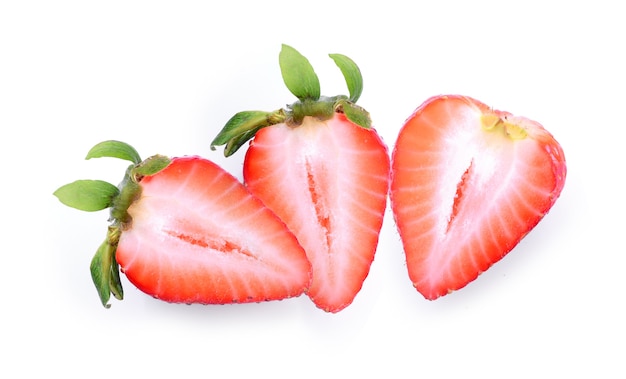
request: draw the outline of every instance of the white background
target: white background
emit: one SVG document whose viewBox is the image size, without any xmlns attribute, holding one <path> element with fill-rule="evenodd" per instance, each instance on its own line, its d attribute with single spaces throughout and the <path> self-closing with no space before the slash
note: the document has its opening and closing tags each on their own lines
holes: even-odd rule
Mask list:
<svg viewBox="0 0 626 379">
<path fill-rule="evenodd" d="M 4 347 L 0 365 L 1 377 L 32 377 L 32 373 L 84 377 L 143 377 L 173 375 L 177 377 L 361 377 L 572 377 L 625 377 L 624 279 L 624 117 L 626 74 L 624 13 L 618 2 L 363 1 L 229 1 L 1 2 L 0 7 L 0 109 L 3 204 L 0 344 Z M 233 113 L 245 109 L 275 110 L 294 100 L 282 83 L 277 59 L 281 43 L 288 43 L 310 59 L 320 78 L 323 94 L 347 93 L 340 73 L 327 53 L 342 53 L 357 61 L 366 82 L 360 104 L 371 112 L 375 126 L 391 149 L 403 121 L 429 96 L 456 93 L 472 96 L 491 106 L 540 121 L 562 144 L 568 163 L 568 177 L 561 198 L 541 223 L 505 258 L 464 289 L 433 302 L 424 299 L 410 286 L 400 243 L 388 209 L 376 258 L 363 288 L 352 305 L 338 314 L 325 314 L 304 297 L 272 303 L 229 306 L 172 305 L 148 298 L 125 280 L 126 299 L 105 310 L 100 304 L 87 267 L 106 230 L 108 213 L 83 213 L 61 205 L 51 193 L 59 186 L 82 177 L 120 182 L 126 163 L 110 159 L 84 161 L 85 153 L 100 140 L 117 139 L 133 144 L 144 158 L 157 152 L 172 156 L 198 154 L 216 161 L 240 178 L 242 152 L 225 161 L 220 150 L 210 151 L 210 141 Z"/>
</svg>

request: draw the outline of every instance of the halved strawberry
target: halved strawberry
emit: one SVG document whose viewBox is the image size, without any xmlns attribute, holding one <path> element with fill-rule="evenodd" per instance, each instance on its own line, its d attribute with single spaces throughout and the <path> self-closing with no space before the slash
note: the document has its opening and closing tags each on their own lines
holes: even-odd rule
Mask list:
<svg viewBox="0 0 626 379">
<path fill-rule="evenodd" d="M 389 160 L 386 148 L 376 133 L 353 124 L 342 114 L 337 114 L 332 118 L 323 122 L 308 116 L 296 129 L 281 123 L 259 131 L 247 152 L 244 163 L 244 178 L 248 188 L 279 216 L 294 233 L 305 250 L 313 268 L 313 279 L 308 294 L 318 307 L 334 313 L 348 306 L 360 290 L 374 258 L 386 203 L 389 173 Z"/>
<path fill-rule="evenodd" d="M 141 291 L 167 302 L 213 304 L 252 302 L 282 299 L 300 295 L 307 289 L 311 278 L 310 265 L 302 248 L 294 236 L 280 219 L 231 175 L 212 162 L 198 157 L 169 158 L 156 155 L 142 162 L 134 153 L 135 157 L 119 190 L 105 182 L 79 181 L 60 188 L 55 194 L 67 204 L 85 210 L 95 210 L 111 207 L 112 220 L 107 239 L 92 261 L 92 275 L 105 307 L 111 293 L 121 298 L 118 265 L 129 280 Z M 127 145 L 112 140 L 94 147 L 95 152 L 129 150 Z M 73 202 L 78 198 L 92 195 L 101 196 L 100 206 L 88 209 Z M 108 153 L 104 155 L 90 153 L 87 157 L 113 155 Z"/>
<path fill-rule="evenodd" d="M 331 55 L 344 74 L 351 97 L 341 96 L 326 98 L 320 97 L 319 82 L 309 62 L 291 47 L 283 45 L 280 60 L 283 77 L 289 89 L 300 100 L 286 108 L 273 112 L 250 111 L 236 114 L 213 141 L 212 146 L 226 144 L 225 154 L 230 155 L 250 138 L 254 137 L 246 154 L 244 165 L 244 180 L 249 189 L 280 217 L 297 237 L 312 264 L 313 277 L 308 294 L 318 307 L 329 312 L 338 312 L 353 302 L 367 276 L 376 251 L 386 205 L 389 183 L 390 161 L 386 145 L 370 125 L 369 114 L 355 104 L 362 90 L 362 78 L 356 65 L 347 57 L 335 54 Z"/>
<path fill-rule="evenodd" d="M 494 110 L 477 100 L 462 96 L 437 96 L 428 100 L 417 109 L 401 129 L 392 156 L 392 178 L 390 194 L 392 209 L 406 255 L 407 266 L 410 278 L 417 290 L 425 297 L 432 300 L 464 287 L 514 248 L 551 208 L 561 193 L 566 178 L 566 165 L 563 151 L 553 136 L 538 123 L 525 118 Z"/>
</svg>

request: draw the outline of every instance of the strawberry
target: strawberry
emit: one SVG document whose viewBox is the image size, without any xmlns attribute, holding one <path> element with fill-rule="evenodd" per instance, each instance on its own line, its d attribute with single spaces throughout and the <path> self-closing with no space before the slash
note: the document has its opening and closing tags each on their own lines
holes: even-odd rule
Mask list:
<svg viewBox="0 0 626 379">
<path fill-rule="evenodd" d="M 432 300 L 465 286 L 512 250 L 527 233 L 531 231 L 551 208 L 561 193 L 566 178 L 566 164 L 563 150 L 551 134 L 537 122 L 505 112 L 497 111 L 474 99 L 462 96 L 438 96 L 428 100 L 418 108 L 406 122 L 399 133 L 392 156 L 392 179 L 390 193 L 392 209 L 405 252 L 409 277 L 418 291 L 426 298 Z"/>
<path fill-rule="evenodd" d="M 123 296 L 118 266 L 132 284 L 145 293 L 167 302 L 215 304 L 254 302 L 282 299 L 301 295 L 310 284 L 311 267 L 301 246 L 282 221 L 234 177 L 212 162 L 196 156 L 172 158 L 157 155 L 142 161 L 134 149 L 128 145 L 117 141 L 107 141 L 93 147 L 86 159 L 105 156 L 127 159 L 133 162 L 119 188 L 102 181 L 80 180 L 59 188 L 54 194 L 65 204 L 82 210 L 93 211 L 111 207 L 111 224 L 106 239 L 96 254 L 91 265 L 92 276 L 103 304 L 107 307 L 111 293 L 120 300 Z"/>
<path fill-rule="evenodd" d="M 231 155 L 248 140 L 252 139 L 244 160 L 243 174 L 245 183 L 252 193 L 257 196 L 284 221 L 303 247 L 312 265 L 312 282 L 307 294 L 318 307 L 328 312 L 338 312 L 352 303 L 368 274 L 376 251 L 386 205 L 389 183 L 390 161 L 387 147 L 371 124 L 370 115 L 356 104 L 362 90 L 362 77 L 356 64 L 346 56 L 335 54 L 330 55 L 346 78 L 350 96 L 321 97 L 318 79 L 309 62 L 293 48 L 283 44 L 279 57 L 282 75 L 286 86 L 299 100 L 285 108 L 274 112 L 248 111 L 238 113 L 230 119 L 212 143 L 212 149 L 217 145 L 225 145 L 225 156 Z"/>
</svg>

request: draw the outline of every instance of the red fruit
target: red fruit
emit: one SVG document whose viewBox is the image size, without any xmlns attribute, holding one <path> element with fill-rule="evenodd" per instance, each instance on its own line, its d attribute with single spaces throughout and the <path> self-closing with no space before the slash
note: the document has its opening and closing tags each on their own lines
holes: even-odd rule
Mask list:
<svg viewBox="0 0 626 379">
<path fill-rule="evenodd" d="M 123 292 L 119 273 L 120 269 L 133 284 L 143 292 L 168 302 L 214 304 L 254 302 L 283 299 L 300 295 L 308 288 L 311 280 L 311 265 L 296 238 L 279 218 L 234 177 L 210 161 L 198 157 L 170 158 L 157 155 L 142 161 L 132 146 L 116 141 L 106 141 L 93 147 L 86 158 L 109 156 L 132 161 L 119 188 L 106 182 L 94 180 L 80 180 L 61 187 L 54 194 L 66 205 L 85 211 L 94 211 L 110 208 L 111 214 L 107 236 L 91 261 L 91 274 L 103 305 L 107 308 L 111 293 L 121 301 Z"/>
<path fill-rule="evenodd" d="M 472 98 L 460 96 L 438 96 L 430 99 L 418 108 L 401 129 L 392 156 L 392 178 L 390 194 L 392 209 L 405 251 L 409 276 L 415 287 L 425 298 L 433 300 L 465 286 L 512 250 L 529 231 L 534 228 L 557 200 L 564 185 L 566 174 L 566 165 L 563 151 L 553 136 L 538 123 L 525 118 L 494 110 Z"/>
<path fill-rule="evenodd" d="M 244 180 L 249 189 L 280 217 L 297 237 L 312 264 L 313 278 L 308 294 L 318 307 L 331 312 L 336 312 L 349 305 L 360 290 L 374 258 L 386 204 L 389 175 L 389 157 L 386 147 L 374 129 L 365 129 L 352 123 L 339 113 L 329 120 L 323 122 L 307 116 L 302 124 L 294 128 L 284 124 L 274 125 L 260 130 L 256 135 L 247 152 L 244 164 Z"/>
<path fill-rule="evenodd" d="M 279 219 L 232 176 L 210 161 L 195 157 L 173 159 L 168 167 L 153 176 L 144 177 L 140 182 L 142 196 L 127 209 L 133 223 L 121 235 L 116 256 L 122 270 L 135 286 L 146 293 L 167 302 L 204 303 L 256 302 L 281 299 L 302 294 L 310 282 L 310 265 L 296 239 Z"/>
<path fill-rule="evenodd" d="M 387 148 L 373 127 L 368 113 L 355 104 L 362 91 L 362 78 L 358 67 L 346 56 L 330 54 L 345 76 L 351 96 L 321 97 L 318 78 L 307 60 L 291 47 L 284 45 L 279 58 L 285 84 L 299 100 L 283 109 L 273 112 L 251 111 L 241 112 L 232 117 L 211 145 L 226 145 L 225 152 L 227 156 L 233 153 L 248 140 L 253 138 L 244 161 L 244 181 L 252 193 L 258 197 L 284 221 L 303 247 L 312 265 L 312 280 L 308 295 L 318 307 L 329 312 L 338 312 L 353 302 L 367 276 L 377 248 L 378 239 L 383 220 L 389 185 L 390 161 Z"/>
</svg>

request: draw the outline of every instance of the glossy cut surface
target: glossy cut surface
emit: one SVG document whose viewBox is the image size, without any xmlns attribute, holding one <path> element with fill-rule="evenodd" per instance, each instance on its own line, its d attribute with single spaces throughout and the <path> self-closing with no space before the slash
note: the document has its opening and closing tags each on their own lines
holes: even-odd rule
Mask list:
<svg viewBox="0 0 626 379">
<path fill-rule="evenodd" d="M 235 178 L 210 161 L 196 157 L 176 158 L 167 168 L 155 175 L 146 177 L 140 182 L 142 190 L 141 198 L 127 209 L 132 218 L 132 225 L 122 233 L 117 252 L 117 260 L 129 280 L 142 291 L 167 302 L 206 303 L 254 302 L 279 299 L 300 295 L 308 286 L 310 279 L 310 266 L 302 249 L 293 235 L 279 218 L 256 198 Z"/>
<path fill-rule="evenodd" d="M 311 117 L 306 117 L 301 125 L 295 127 L 279 124 L 259 130 L 246 155 L 244 167 L 244 177 L 247 187 L 281 218 L 294 233 L 305 250 L 313 268 L 313 279 L 308 294 L 318 307 L 334 313 L 348 306 L 360 290 L 367 275 L 375 254 L 387 199 L 389 180 L 389 158 L 387 148 L 374 129 L 364 129 L 347 120 L 343 114 L 338 113 L 331 119 L 323 122 Z"/>
<path fill-rule="evenodd" d="M 395 219 L 404 247 L 409 276 L 417 290 L 428 299 L 435 299 L 465 286 L 514 248 L 525 235 L 538 223 L 554 204 L 564 186 L 566 171 L 564 154 L 559 144 L 539 123 L 504 112 L 495 111 L 477 100 L 462 96 L 442 96 L 431 98 L 418 108 L 401 129 L 392 156 L 392 168 L 391 201 Z"/>
</svg>

